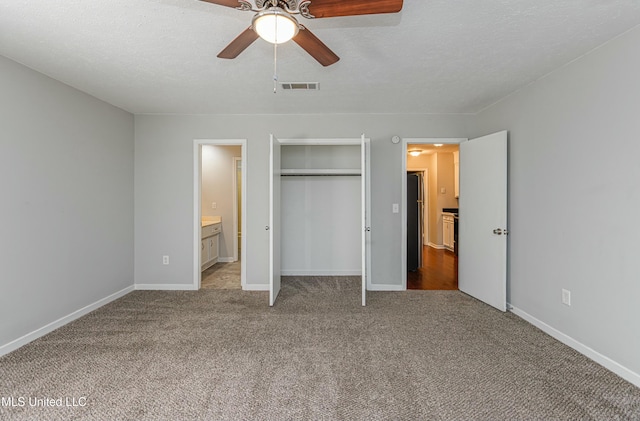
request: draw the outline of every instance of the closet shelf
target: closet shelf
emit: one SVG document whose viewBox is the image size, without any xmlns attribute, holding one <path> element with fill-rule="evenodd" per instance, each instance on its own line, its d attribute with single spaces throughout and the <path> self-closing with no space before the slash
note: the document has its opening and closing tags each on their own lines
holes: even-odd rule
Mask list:
<svg viewBox="0 0 640 421">
<path fill-rule="evenodd" d="M 361 176 L 361 169 L 281 169 L 281 176 L 335 176 L 339 175 L 344 176 Z"/>
</svg>

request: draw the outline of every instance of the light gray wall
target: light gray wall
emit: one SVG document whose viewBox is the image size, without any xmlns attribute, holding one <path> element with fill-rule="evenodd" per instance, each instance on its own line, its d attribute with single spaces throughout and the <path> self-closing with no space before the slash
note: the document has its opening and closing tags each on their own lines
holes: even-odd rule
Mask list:
<svg viewBox="0 0 640 421">
<path fill-rule="evenodd" d="M 428 194 L 429 206 L 429 244 L 439 246 L 437 245 L 442 245 L 442 229 L 441 210 L 438 205 L 438 165 L 437 154 L 429 154 L 430 162 L 428 166 L 429 170 L 429 190 Z"/>
<path fill-rule="evenodd" d="M 510 252 L 509 299 L 512 305 L 631 370 L 640 374 L 640 266 L 639 251 L 640 225 L 637 220 L 640 213 L 640 117 L 640 54 L 640 26 L 516 93 L 478 115 L 475 135 L 482 135 L 505 129 L 509 131 L 509 248 Z M 561 288 L 571 290 L 572 307 L 561 304 Z"/>
<path fill-rule="evenodd" d="M 404 137 L 467 137 L 467 126 L 470 116 L 390 115 L 366 115 L 198 116 L 136 115 L 135 180 L 135 278 L 137 284 L 190 284 L 193 280 L 193 170 L 193 139 L 247 139 L 247 284 L 251 287 L 268 285 L 268 232 L 265 228 L 269 220 L 268 204 L 269 134 L 272 133 L 280 138 L 357 138 L 364 132 L 371 140 L 372 211 L 372 239 L 373 283 L 381 285 L 401 285 L 400 272 L 401 214 L 391 214 L 391 204 L 401 202 L 401 144 L 392 144 L 390 140 L 393 135 Z M 170 255 L 171 265 L 162 266 L 162 255 Z"/>
<path fill-rule="evenodd" d="M 241 146 L 202 145 L 202 216 L 220 216 L 222 220 L 222 231 L 219 237 L 219 258 L 234 258 L 234 237 L 237 237 L 237 228 L 234 224 L 233 178 L 235 171 L 234 157 L 241 158 Z M 212 209 L 212 202 L 216 203 L 217 209 Z"/>
<path fill-rule="evenodd" d="M 0 56 L 0 182 L 2 194 L 0 244 L 0 347 L 77 310 L 133 285 L 133 144 L 134 124 L 132 115 L 87 95 L 5 58 Z"/>
<path fill-rule="evenodd" d="M 283 177 L 281 184 L 281 271 L 283 275 L 322 276 L 361 275 L 361 269 L 361 178 L 352 176 L 334 176 L 330 177 Z"/>
<path fill-rule="evenodd" d="M 454 163 L 452 152 L 445 152 L 443 153 L 437 153 L 438 165 L 438 175 L 437 179 L 438 185 L 438 197 L 439 201 L 438 206 L 438 211 L 441 212 L 443 208 L 458 208 L 458 199 L 455 198 Z M 445 193 L 441 193 L 441 188 L 445 188 Z"/>
<path fill-rule="evenodd" d="M 438 153 L 434 154 L 437 161 L 437 172 L 436 181 L 437 187 L 435 190 L 437 201 L 434 209 L 437 218 L 436 231 L 438 234 L 438 244 L 442 245 L 444 242 L 442 208 L 458 208 L 458 201 L 455 197 L 454 178 L 454 170 L 453 153 L 447 152 L 444 153 Z M 441 193 L 444 187 L 446 193 Z"/>
</svg>

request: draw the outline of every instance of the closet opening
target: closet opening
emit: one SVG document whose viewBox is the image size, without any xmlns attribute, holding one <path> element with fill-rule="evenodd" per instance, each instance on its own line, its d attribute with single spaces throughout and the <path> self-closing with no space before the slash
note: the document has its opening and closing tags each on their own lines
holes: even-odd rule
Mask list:
<svg viewBox="0 0 640 421">
<path fill-rule="evenodd" d="M 271 252 L 270 305 L 273 305 L 280 289 L 280 283 L 283 278 L 288 282 L 304 281 L 319 282 L 324 280 L 341 281 L 362 285 L 362 302 L 364 306 L 367 275 L 370 265 L 368 246 L 368 193 L 367 169 L 368 139 L 330 140 L 318 140 L 310 141 L 272 138 L 272 174 L 270 194 L 271 204 Z"/>
</svg>

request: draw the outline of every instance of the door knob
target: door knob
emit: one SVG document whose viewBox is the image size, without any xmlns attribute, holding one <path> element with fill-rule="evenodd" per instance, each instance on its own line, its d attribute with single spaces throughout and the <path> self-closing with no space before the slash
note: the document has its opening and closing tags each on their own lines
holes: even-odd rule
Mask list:
<svg viewBox="0 0 640 421">
<path fill-rule="evenodd" d="M 502 235 L 503 231 L 501 230 L 503 229 L 497 228 L 493 230 L 493 233 L 497 235 Z"/>
</svg>

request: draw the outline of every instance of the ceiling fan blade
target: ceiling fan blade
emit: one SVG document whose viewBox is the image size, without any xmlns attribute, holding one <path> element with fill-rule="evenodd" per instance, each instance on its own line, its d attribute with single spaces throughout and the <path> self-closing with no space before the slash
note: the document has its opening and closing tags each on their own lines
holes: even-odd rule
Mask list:
<svg viewBox="0 0 640 421">
<path fill-rule="evenodd" d="M 244 31 L 237 37 L 226 47 L 216 56 L 219 58 L 231 59 L 235 58 L 258 38 L 257 33 L 250 27 Z"/>
<path fill-rule="evenodd" d="M 340 58 L 312 33 L 307 28 L 300 24 L 300 29 L 297 35 L 292 40 L 301 47 L 321 64 L 326 67 L 337 62 Z"/>
<path fill-rule="evenodd" d="M 343 0 L 312 0 L 308 7 L 309 13 L 317 18 L 373 14 L 395 13 L 401 11 L 403 4 L 403 0 L 351 0 L 347 1 Z"/>
<path fill-rule="evenodd" d="M 241 5 L 240 4 L 238 0 L 200 0 L 202 1 L 223 6 L 237 8 Z"/>
</svg>

